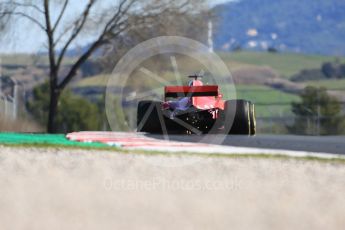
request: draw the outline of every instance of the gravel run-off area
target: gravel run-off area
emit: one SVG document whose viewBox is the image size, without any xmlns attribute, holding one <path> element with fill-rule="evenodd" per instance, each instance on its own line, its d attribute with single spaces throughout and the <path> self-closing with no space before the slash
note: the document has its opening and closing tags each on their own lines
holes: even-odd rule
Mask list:
<svg viewBox="0 0 345 230">
<path fill-rule="evenodd" d="M 345 164 L 308 160 L 230 157 L 211 157 L 180 155 L 165 155 L 121 153 L 101 150 L 12 147 L 0 146 L 0 219 L 1 229 L 84 229 L 236 229 L 345 229 Z"/>
</svg>

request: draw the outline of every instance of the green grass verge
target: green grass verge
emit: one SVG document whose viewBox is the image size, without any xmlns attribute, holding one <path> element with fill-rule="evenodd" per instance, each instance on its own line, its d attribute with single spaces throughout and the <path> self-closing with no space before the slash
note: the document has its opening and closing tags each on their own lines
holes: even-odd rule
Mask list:
<svg viewBox="0 0 345 230">
<path fill-rule="evenodd" d="M 20 133 L 0 133 L 0 144 L 4 144 L 17 145 L 48 146 L 63 146 L 86 147 L 107 147 L 108 145 L 101 143 L 91 143 L 83 142 L 71 141 L 66 138 L 64 134 L 40 134 Z"/>
<path fill-rule="evenodd" d="M 277 103 L 290 103 L 293 101 L 299 101 L 299 97 L 296 95 L 287 93 L 271 88 L 267 86 L 257 85 L 236 85 L 237 97 L 239 98 L 243 98 L 259 103 L 270 103 L 268 104 Z"/>
<path fill-rule="evenodd" d="M 308 55 L 299 54 L 293 53 L 277 53 L 257 52 L 253 52 L 243 51 L 241 52 L 235 52 L 227 53 L 223 52 L 217 54 L 231 67 L 231 62 L 239 63 L 252 65 L 263 66 L 268 66 L 272 68 L 282 75 L 286 77 L 290 77 L 295 74 L 299 72 L 303 69 L 307 69 L 320 68 L 323 62 L 327 62 L 334 61 L 335 57 L 328 56 Z M 345 58 L 341 58 L 340 62 L 345 62 Z"/>
<path fill-rule="evenodd" d="M 285 116 L 291 114 L 292 116 L 291 107 L 291 102 L 297 102 L 301 99 L 297 95 L 286 93 L 266 86 L 256 85 L 236 85 L 237 97 L 238 98 L 249 100 L 256 104 L 256 116 L 259 117 Z"/>
</svg>

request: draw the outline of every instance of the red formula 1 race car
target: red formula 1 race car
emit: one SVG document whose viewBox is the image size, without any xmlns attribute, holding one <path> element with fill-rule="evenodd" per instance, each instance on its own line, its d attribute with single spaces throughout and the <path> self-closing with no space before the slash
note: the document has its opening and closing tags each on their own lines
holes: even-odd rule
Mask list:
<svg viewBox="0 0 345 230">
<path fill-rule="evenodd" d="M 181 134 L 189 134 L 220 133 L 246 135 L 255 135 L 256 131 L 256 126 L 254 106 L 251 102 L 244 100 L 223 100 L 218 85 L 204 85 L 198 76 L 190 76 L 191 80 L 188 86 L 165 86 L 165 97 L 164 101 L 141 101 L 138 103 L 137 118 L 137 131 L 142 132 L 166 134 L 168 133 Z M 167 100 L 167 98 L 173 98 L 176 100 Z"/>
</svg>

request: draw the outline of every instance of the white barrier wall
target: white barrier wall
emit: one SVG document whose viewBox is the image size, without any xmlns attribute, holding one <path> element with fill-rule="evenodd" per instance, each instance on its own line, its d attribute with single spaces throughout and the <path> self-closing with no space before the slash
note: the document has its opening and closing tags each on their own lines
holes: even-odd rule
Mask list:
<svg viewBox="0 0 345 230">
<path fill-rule="evenodd" d="M 12 102 L 14 101 L 9 98 L 2 96 L 0 98 L 0 117 L 10 118 L 12 119 L 16 119 L 16 108 L 15 103 Z"/>
</svg>

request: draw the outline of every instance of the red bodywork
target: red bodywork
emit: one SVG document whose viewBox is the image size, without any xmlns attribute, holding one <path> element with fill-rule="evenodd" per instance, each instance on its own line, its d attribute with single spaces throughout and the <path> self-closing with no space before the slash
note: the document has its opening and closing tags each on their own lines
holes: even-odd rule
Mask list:
<svg viewBox="0 0 345 230">
<path fill-rule="evenodd" d="M 192 105 L 196 108 L 201 110 L 218 109 L 224 110 L 224 101 L 222 98 L 222 94 L 219 93 L 219 87 L 216 85 L 208 85 L 204 86 L 200 80 L 193 80 L 191 86 L 165 86 L 165 102 L 167 97 L 190 97 L 192 101 Z"/>
</svg>

